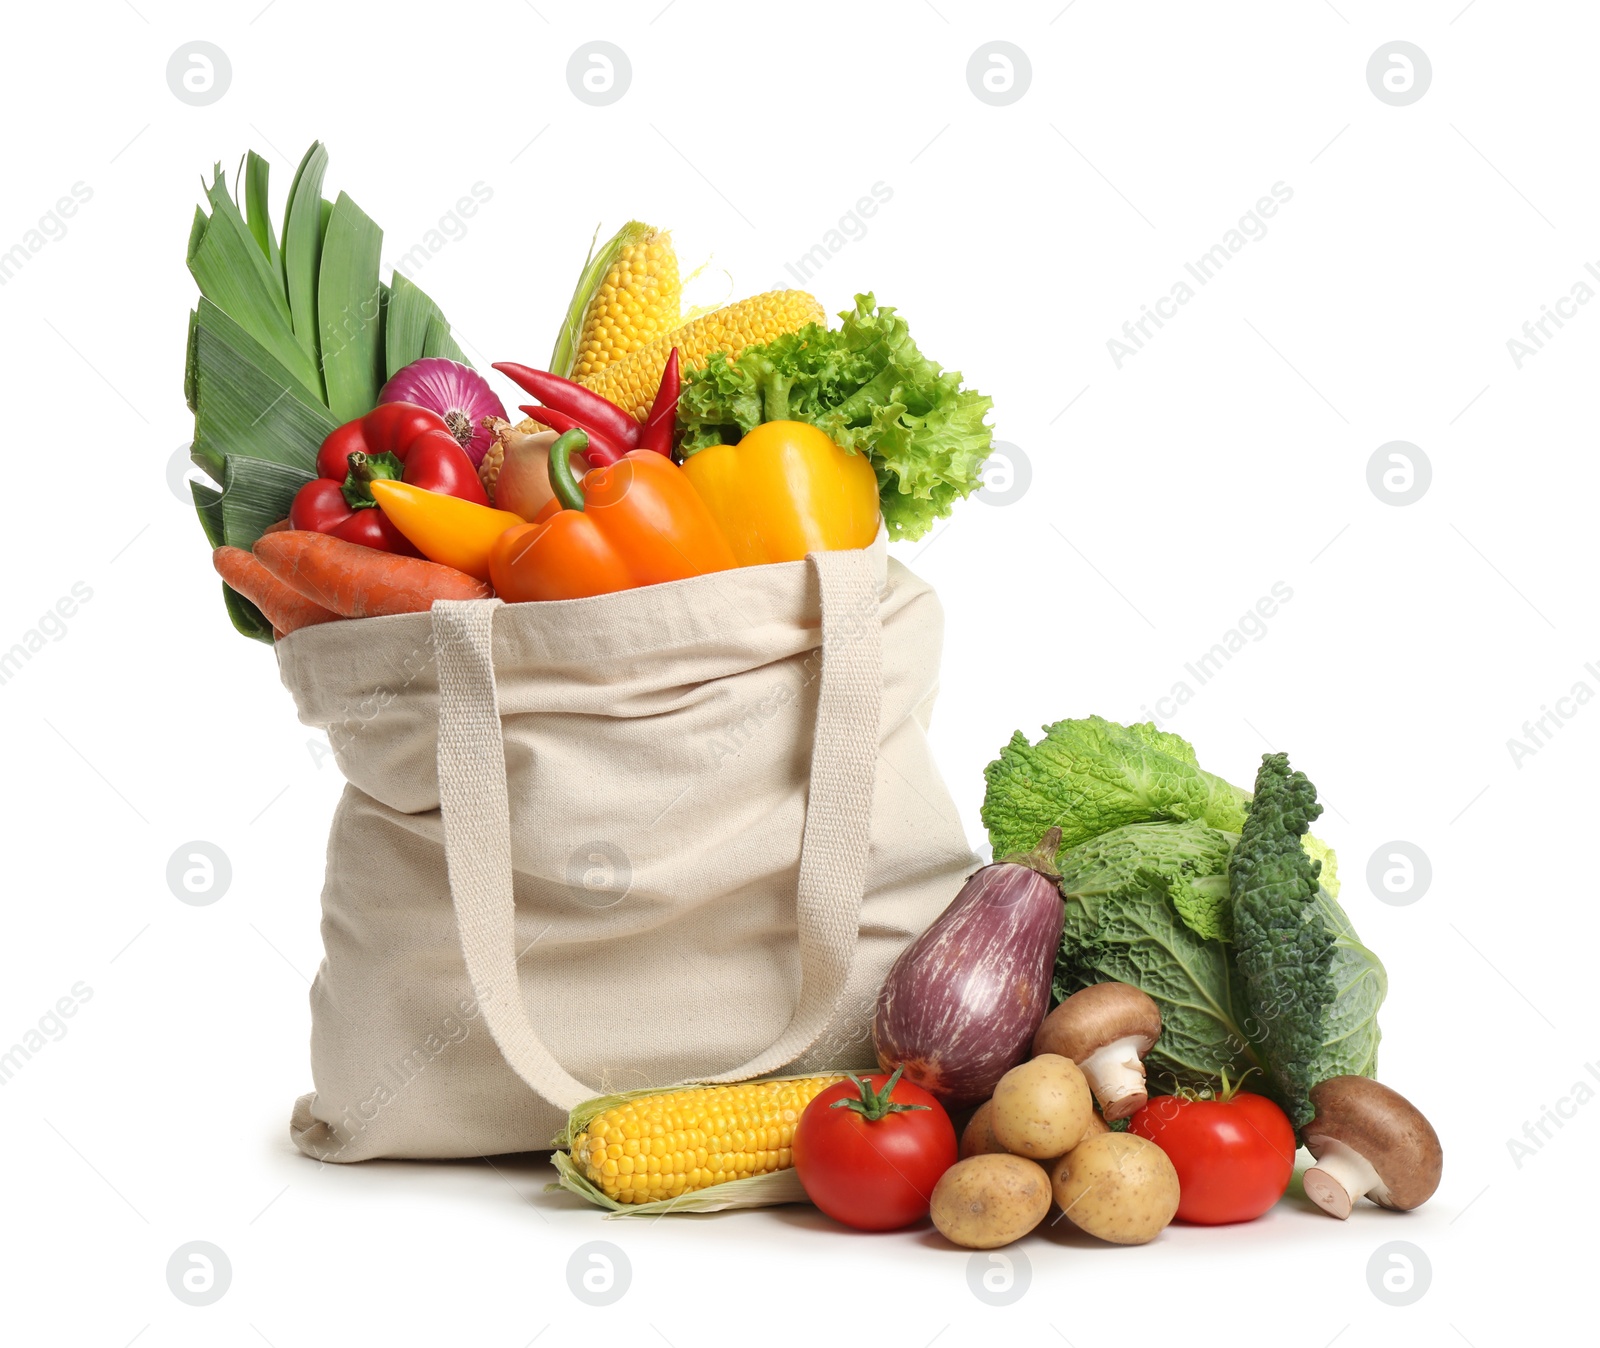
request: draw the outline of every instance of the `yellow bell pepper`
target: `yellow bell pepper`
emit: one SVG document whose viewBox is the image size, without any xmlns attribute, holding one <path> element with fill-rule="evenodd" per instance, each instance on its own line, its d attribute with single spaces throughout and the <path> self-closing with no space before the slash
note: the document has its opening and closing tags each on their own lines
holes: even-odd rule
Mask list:
<svg viewBox="0 0 1600 1348">
<path fill-rule="evenodd" d="M 374 479 L 369 487 L 387 519 L 429 560 L 453 567 L 486 582 L 490 578 L 489 558 L 492 545 L 507 529 L 525 523 L 520 516 L 439 492 L 433 492 L 398 480 Z"/>
<path fill-rule="evenodd" d="M 877 476 L 866 456 L 845 451 L 814 425 L 795 421 L 773 421 L 756 426 L 735 445 L 718 445 L 695 451 L 684 460 L 683 470 L 728 538 L 740 566 L 801 560 L 811 551 L 864 548 L 873 542 L 880 524 Z"/>
</svg>

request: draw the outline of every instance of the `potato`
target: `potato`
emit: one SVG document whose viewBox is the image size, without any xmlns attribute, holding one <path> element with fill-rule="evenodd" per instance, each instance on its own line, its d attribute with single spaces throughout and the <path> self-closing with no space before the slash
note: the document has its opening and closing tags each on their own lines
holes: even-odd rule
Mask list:
<svg viewBox="0 0 1600 1348">
<path fill-rule="evenodd" d="M 991 1125 L 992 1102 L 986 1101 L 974 1113 L 963 1131 L 960 1142 L 960 1157 L 964 1159 L 971 1156 L 988 1154 L 1003 1153 L 1004 1149 L 994 1136 Z"/>
<path fill-rule="evenodd" d="M 1088 1127 L 1084 1135 L 1085 1138 L 1099 1134 L 1104 1134 L 1111 1131 L 1104 1119 L 1098 1112 L 1093 1112 Z"/>
<path fill-rule="evenodd" d="M 1002 1153 L 976 1155 L 960 1161 L 946 1171 L 935 1186 L 931 1200 L 931 1215 L 935 1226 L 950 1242 L 971 1249 L 989 1249 L 1007 1245 L 1034 1229 L 1049 1211 L 1052 1190 L 1047 1172 L 1034 1161 Z"/>
<path fill-rule="evenodd" d="M 1078 1144 L 1090 1127 L 1094 1112 L 1092 1095 L 1085 1076 L 1073 1061 L 1060 1055 L 1042 1054 L 1006 1073 L 997 1085 L 991 1103 L 990 1126 L 998 1143 L 1008 1152 L 1042 1161 L 1060 1157 Z"/>
<path fill-rule="evenodd" d="M 1089 1136 L 1055 1164 L 1051 1177 L 1054 1198 L 1065 1216 L 1086 1233 L 1115 1244 L 1142 1244 L 1151 1240 L 1170 1223 L 1177 1210 L 1180 1188 L 1176 1170 L 1165 1152 L 1158 1145 L 1131 1133 L 1108 1132 Z"/>
</svg>

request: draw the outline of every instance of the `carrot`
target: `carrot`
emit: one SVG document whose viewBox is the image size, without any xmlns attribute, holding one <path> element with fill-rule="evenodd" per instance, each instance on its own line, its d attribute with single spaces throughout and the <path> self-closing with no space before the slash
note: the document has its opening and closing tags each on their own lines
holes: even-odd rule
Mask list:
<svg viewBox="0 0 1600 1348">
<path fill-rule="evenodd" d="M 256 605 L 275 630 L 275 635 L 286 635 L 300 628 L 336 620 L 339 615 L 309 600 L 278 579 L 249 552 L 235 547 L 224 546 L 216 549 L 213 555 L 213 566 L 228 586 Z"/>
<path fill-rule="evenodd" d="M 283 519 L 267 526 L 262 532 L 267 533 L 279 532 L 287 530 L 292 527 L 288 519 Z"/>
<path fill-rule="evenodd" d="M 313 531 L 291 530 L 263 535 L 255 544 L 254 555 L 274 577 L 306 598 L 343 617 L 356 618 L 428 611 L 435 599 L 457 600 L 491 597 L 492 588 L 459 570 L 422 559 L 389 553 Z"/>
</svg>

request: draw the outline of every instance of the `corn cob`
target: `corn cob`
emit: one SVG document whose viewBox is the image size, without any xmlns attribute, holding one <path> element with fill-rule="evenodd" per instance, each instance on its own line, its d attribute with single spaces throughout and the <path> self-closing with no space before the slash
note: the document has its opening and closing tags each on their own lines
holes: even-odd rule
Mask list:
<svg viewBox="0 0 1600 1348">
<path fill-rule="evenodd" d="M 703 366 L 712 352 L 723 351 L 733 360 L 747 345 L 764 343 L 814 322 L 824 322 L 825 314 L 819 302 L 805 291 L 785 290 L 768 292 L 713 311 L 659 337 L 605 367 L 597 375 L 577 380 L 643 421 L 655 395 L 668 354 L 674 346 L 679 350 L 681 368 L 686 371 Z"/>
<path fill-rule="evenodd" d="M 680 325 L 681 286 L 677 260 L 669 233 L 632 220 L 587 261 L 574 294 L 549 367 L 552 372 L 575 379 L 598 375 L 606 366 Z"/>
<path fill-rule="evenodd" d="M 836 1075 L 720 1086 L 690 1087 L 624 1101 L 600 1112 L 573 1141 L 570 1156 L 583 1175 L 609 1198 L 625 1205 L 671 1198 L 721 1183 L 791 1168 L 794 1130 L 806 1105 L 823 1090 L 843 1078 Z"/>
</svg>

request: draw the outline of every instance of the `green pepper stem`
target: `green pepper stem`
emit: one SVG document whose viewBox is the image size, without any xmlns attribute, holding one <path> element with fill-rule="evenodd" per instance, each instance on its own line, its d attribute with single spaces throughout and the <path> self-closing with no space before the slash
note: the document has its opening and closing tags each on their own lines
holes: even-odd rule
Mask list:
<svg viewBox="0 0 1600 1348">
<path fill-rule="evenodd" d="M 558 436 L 550 446 L 549 477 L 553 492 L 563 508 L 583 512 L 585 503 L 582 486 L 572 471 L 570 459 L 572 453 L 585 451 L 590 439 L 583 430 L 574 428 Z"/>
<path fill-rule="evenodd" d="M 370 489 L 370 483 L 375 480 L 401 480 L 403 476 L 403 464 L 393 453 L 369 455 L 361 451 L 353 451 L 347 456 L 348 474 L 341 488 L 346 503 L 353 510 L 375 508 L 377 503 Z"/>
</svg>

